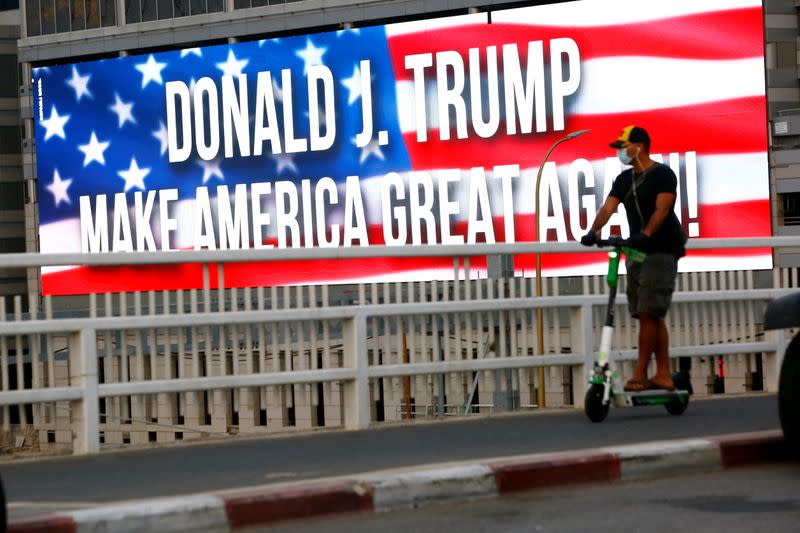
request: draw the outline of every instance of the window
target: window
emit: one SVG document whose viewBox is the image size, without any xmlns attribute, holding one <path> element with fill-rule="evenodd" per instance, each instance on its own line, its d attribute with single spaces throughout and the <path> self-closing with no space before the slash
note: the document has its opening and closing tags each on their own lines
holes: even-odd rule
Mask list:
<svg viewBox="0 0 800 533">
<path fill-rule="evenodd" d="M 134 23 L 182 17 L 192 15 L 220 12 L 224 10 L 224 0 L 125 0 L 126 23 Z"/>
<path fill-rule="evenodd" d="M 15 98 L 18 96 L 19 88 L 19 82 L 15 74 L 0 76 L 0 98 Z M 0 72 L 7 73 L 15 73 L 18 71 L 17 58 L 13 55 L 0 55 Z"/>
<path fill-rule="evenodd" d="M 23 198 L 23 187 L 24 183 L 20 180 L 15 182 L 0 182 L 0 209 L 7 210 L 20 210 L 24 209 Z"/>
<path fill-rule="evenodd" d="M 97 1 L 92 1 L 90 2 L 86 2 L 85 8 L 86 18 L 86 28 L 99 28 L 101 23 L 100 18 L 100 9 Z M 81 0 L 75 0 L 78 1 L 83 1 Z"/>
<path fill-rule="evenodd" d="M 784 220 L 783 224 L 786 226 L 800 225 L 800 193 L 794 192 L 796 193 L 786 193 L 780 195 L 782 200 L 783 208 L 783 216 Z"/>
<path fill-rule="evenodd" d="M 270 5 L 284 4 L 298 1 L 300 0 L 235 0 L 235 9 L 244 9 L 252 7 L 258 7 Z"/>
<path fill-rule="evenodd" d="M 73 31 L 78 30 L 85 29 L 87 25 L 84 0 L 70 0 L 71 27 Z"/>
<path fill-rule="evenodd" d="M 21 145 L 20 130 L 18 126 L 0 126 L 0 154 L 17 154 L 21 153 Z"/>
<path fill-rule="evenodd" d="M 157 0 L 157 15 L 158 19 L 165 19 L 174 18 L 173 5 L 172 0 Z"/>
<path fill-rule="evenodd" d="M 108 27 L 116 24 L 116 5 L 115 0 L 26 0 L 26 14 L 27 36 L 32 36 L 83 30 L 89 28 Z"/>
<path fill-rule="evenodd" d="M 234 0 L 235 3 L 234 8 L 237 9 L 246 9 L 250 7 L 273 6 L 277 4 L 290 4 L 293 2 L 298 2 L 301 0 Z"/>
<path fill-rule="evenodd" d="M 25 238 L 0 238 L 0 253 L 16 253 L 25 252 Z"/>
</svg>

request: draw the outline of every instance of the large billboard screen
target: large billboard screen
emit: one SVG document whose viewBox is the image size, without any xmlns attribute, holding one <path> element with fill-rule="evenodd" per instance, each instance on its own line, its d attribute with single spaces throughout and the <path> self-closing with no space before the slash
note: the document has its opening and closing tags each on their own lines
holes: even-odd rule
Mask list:
<svg viewBox="0 0 800 533">
<path fill-rule="evenodd" d="M 690 237 L 770 236 L 762 8 L 759 0 L 584 1 L 476 14 L 38 68 L 33 71 L 40 248 L 42 253 L 259 248 L 322 247 L 534 241 L 534 180 L 547 148 L 572 131 L 592 130 L 557 147 L 542 171 L 540 228 L 548 241 L 576 240 L 584 232 L 623 167 L 608 144 L 630 123 L 650 132 L 653 157 L 672 167 L 679 179 L 678 214 Z M 225 271 L 226 286 L 452 278 L 452 262 L 445 259 L 360 260 L 230 265 Z M 199 266 L 135 268 L 50 268 L 41 273 L 44 294 L 193 288 L 203 284 Z M 770 250 L 694 251 L 680 261 L 683 270 L 771 268 Z M 563 254 L 544 257 L 544 275 L 557 276 L 602 272 L 601 254 Z M 614 215 L 605 232 L 629 233 L 625 215 Z M 517 257 L 515 268 L 520 275 L 533 273 L 533 257 Z"/>
</svg>

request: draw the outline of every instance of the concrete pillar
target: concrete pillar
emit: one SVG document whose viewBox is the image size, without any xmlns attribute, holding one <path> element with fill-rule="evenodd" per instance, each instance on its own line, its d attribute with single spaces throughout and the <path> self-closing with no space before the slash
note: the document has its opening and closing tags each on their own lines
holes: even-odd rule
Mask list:
<svg viewBox="0 0 800 533">
<path fill-rule="evenodd" d="M 584 355 L 583 364 L 571 366 L 574 406 L 582 408 L 587 386 L 588 377 L 593 367 L 594 361 L 592 306 L 585 304 L 580 307 L 572 309 L 571 314 L 572 347 L 573 353 Z"/>
<path fill-rule="evenodd" d="M 100 448 L 99 437 L 99 415 L 96 334 L 95 330 L 87 328 L 71 334 L 70 339 L 70 383 L 72 387 L 78 387 L 83 389 L 83 399 L 72 402 L 72 430 L 74 434 L 73 453 L 78 454 L 87 454 L 98 453 Z"/>
<path fill-rule="evenodd" d="M 352 318 L 345 320 L 343 328 L 343 347 L 344 367 L 355 371 L 355 379 L 344 382 L 344 420 L 346 429 L 365 429 L 369 426 L 370 418 L 368 367 L 366 344 L 367 328 L 366 317 L 362 315 L 357 315 Z"/>
</svg>

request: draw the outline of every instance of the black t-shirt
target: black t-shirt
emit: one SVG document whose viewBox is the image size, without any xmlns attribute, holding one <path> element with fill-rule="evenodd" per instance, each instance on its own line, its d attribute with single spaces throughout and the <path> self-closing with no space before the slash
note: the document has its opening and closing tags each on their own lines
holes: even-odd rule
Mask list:
<svg viewBox="0 0 800 533">
<path fill-rule="evenodd" d="M 634 175 L 633 168 L 623 171 L 615 180 L 609 195 L 618 199 L 624 204 L 630 229 L 632 235 L 641 232 L 655 211 L 656 198 L 659 193 L 666 193 L 677 194 L 677 178 L 672 170 L 666 165 L 656 162 L 646 171 L 646 176 L 643 182 L 637 186 L 635 194 L 631 191 Z M 683 232 L 675 212 L 673 207 L 664 223 L 650 238 L 642 251 L 648 253 L 670 253 L 678 257 L 685 255 Z M 642 174 L 635 174 L 636 179 L 640 178 Z"/>
</svg>

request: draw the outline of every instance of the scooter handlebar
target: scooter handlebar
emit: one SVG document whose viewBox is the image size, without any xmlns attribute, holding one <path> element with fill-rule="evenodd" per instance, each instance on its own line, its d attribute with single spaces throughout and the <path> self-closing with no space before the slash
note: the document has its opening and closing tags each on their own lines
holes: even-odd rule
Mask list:
<svg viewBox="0 0 800 533">
<path fill-rule="evenodd" d="M 611 236 L 607 239 L 598 239 L 596 242 L 596 246 L 601 247 L 606 247 L 621 248 L 628 245 L 626 240 L 619 236 Z"/>
<path fill-rule="evenodd" d="M 599 247 L 611 247 L 627 256 L 631 260 L 642 263 L 645 259 L 647 254 L 637 249 L 631 248 L 627 240 L 617 236 L 611 236 L 607 239 L 598 239 L 595 244 Z"/>
</svg>

